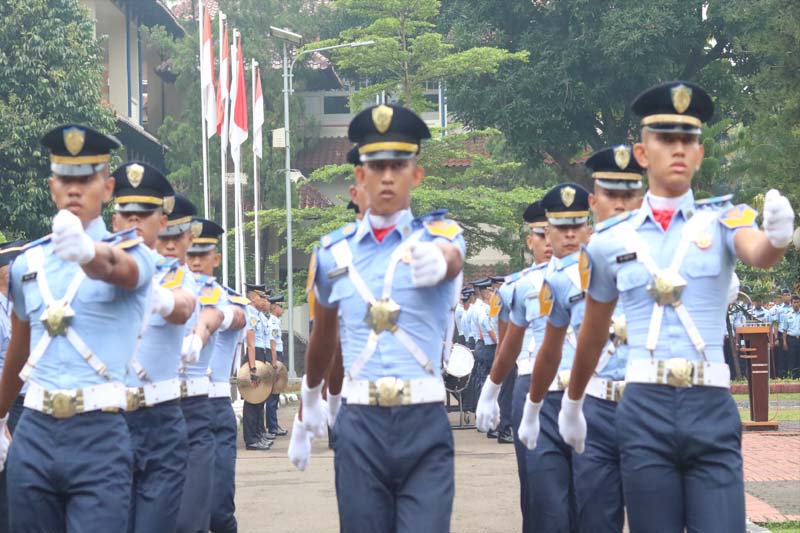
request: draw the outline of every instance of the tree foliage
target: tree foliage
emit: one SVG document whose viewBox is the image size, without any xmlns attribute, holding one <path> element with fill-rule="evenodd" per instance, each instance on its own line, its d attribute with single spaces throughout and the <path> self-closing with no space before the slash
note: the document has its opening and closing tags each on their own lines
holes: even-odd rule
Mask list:
<svg viewBox="0 0 800 533">
<path fill-rule="evenodd" d="M 0 167 L 3 173 L 0 183 L 0 219 L 7 238 L 21 237 L 32 239 L 49 232 L 50 220 L 55 211 L 46 182 L 50 173 L 47 152 L 40 144 L 40 139 L 45 132 L 58 125 L 71 122 L 86 124 L 106 133 L 115 133 L 113 114 L 101 104 L 102 51 L 94 37 L 93 22 L 79 0 L 7 0 L 0 3 L 0 87 Z"/>
</svg>

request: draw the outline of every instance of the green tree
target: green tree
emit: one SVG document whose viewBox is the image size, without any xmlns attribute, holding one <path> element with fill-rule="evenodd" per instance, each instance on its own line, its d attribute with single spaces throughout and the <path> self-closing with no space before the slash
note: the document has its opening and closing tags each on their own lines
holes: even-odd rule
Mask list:
<svg viewBox="0 0 800 533">
<path fill-rule="evenodd" d="M 0 218 L 3 222 L 2 228 L 8 237 L 36 238 L 50 231 L 50 218 L 55 211 L 45 179 L 50 175 L 48 158 L 39 140 L 46 131 L 60 124 L 72 122 L 86 124 L 108 133 L 115 133 L 113 114 L 101 104 L 102 52 L 94 37 L 93 23 L 86 9 L 79 0 L 7 0 L 0 3 L 0 83 L 0 164 L 3 174 L 0 184 Z"/>
</svg>

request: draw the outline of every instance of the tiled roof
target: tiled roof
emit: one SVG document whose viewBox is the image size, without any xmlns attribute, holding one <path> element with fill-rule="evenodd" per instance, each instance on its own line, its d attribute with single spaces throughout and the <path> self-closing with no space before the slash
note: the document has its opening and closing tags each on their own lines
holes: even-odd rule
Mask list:
<svg viewBox="0 0 800 533">
<path fill-rule="evenodd" d="M 506 275 L 511 273 L 508 265 L 501 264 L 489 265 L 473 265 L 465 262 L 464 269 L 464 285 L 466 285 L 472 281 L 492 276 Z"/>
<path fill-rule="evenodd" d="M 311 146 L 306 148 L 301 152 L 297 154 L 292 162 L 292 166 L 302 171 L 305 175 L 309 175 L 313 170 L 332 164 L 345 164 L 347 153 L 353 145 L 346 137 L 321 137 Z"/>
<path fill-rule="evenodd" d="M 334 205 L 332 201 L 312 185 L 307 183 L 300 186 L 298 190 L 299 202 L 299 209 L 314 208 L 326 208 Z"/>
<path fill-rule="evenodd" d="M 488 157 L 489 155 L 486 149 L 486 139 L 483 137 L 476 137 L 466 141 L 463 147 L 468 153 L 482 156 L 483 157 Z M 467 167 L 471 166 L 472 159 L 468 158 L 449 158 L 443 166 L 451 168 Z"/>
</svg>

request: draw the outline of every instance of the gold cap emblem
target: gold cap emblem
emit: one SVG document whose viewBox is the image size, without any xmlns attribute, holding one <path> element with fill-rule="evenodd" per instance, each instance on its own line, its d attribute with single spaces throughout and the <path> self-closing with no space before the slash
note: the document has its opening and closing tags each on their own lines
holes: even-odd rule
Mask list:
<svg viewBox="0 0 800 533">
<path fill-rule="evenodd" d="M 192 234 L 195 238 L 199 237 L 202 233 L 203 226 L 202 222 L 196 221 L 192 223 L 190 229 Z"/>
<path fill-rule="evenodd" d="M 82 151 L 85 141 L 85 131 L 75 127 L 64 130 L 63 134 L 65 146 L 71 155 L 76 156 Z"/>
<path fill-rule="evenodd" d="M 386 132 L 390 127 L 393 116 L 393 109 L 390 107 L 382 104 L 374 108 L 373 107 L 371 114 L 373 122 L 377 131 L 382 134 Z"/>
<path fill-rule="evenodd" d="M 562 188 L 560 192 L 561 199 L 565 207 L 569 207 L 573 204 L 576 192 L 574 188 L 570 186 L 565 186 L 567 187 Z"/>
<path fill-rule="evenodd" d="M 620 169 L 624 170 L 628 165 L 630 161 L 630 152 L 626 146 L 622 145 L 614 148 L 614 159 L 616 164 Z"/>
<path fill-rule="evenodd" d="M 168 215 L 172 213 L 175 205 L 175 196 L 168 196 L 163 198 L 163 204 L 162 208 L 164 213 Z"/>
<path fill-rule="evenodd" d="M 671 97 L 673 106 L 678 113 L 684 113 L 688 108 L 691 102 L 692 94 L 692 89 L 682 84 L 681 84 L 671 89 Z"/>
<path fill-rule="evenodd" d="M 129 165 L 126 170 L 126 175 L 131 185 L 136 188 L 141 184 L 145 170 L 143 166 L 135 163 Z"/>
</svg>

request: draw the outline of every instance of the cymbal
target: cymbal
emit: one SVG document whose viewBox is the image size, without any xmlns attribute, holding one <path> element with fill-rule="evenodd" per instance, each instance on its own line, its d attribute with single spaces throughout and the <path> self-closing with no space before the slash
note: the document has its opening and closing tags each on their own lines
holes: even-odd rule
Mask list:
<svg viewBox="0 0 800 533">
<path fill-rule="evenodd" d="M 288 383 L 288 371 L 286 367 L 282 362 L 278 361 L 275 367 L 276 372 L 275 379 L 272 390 L 272 394 L 279 394 L 285 391 Z"/>
<path fill-rule="evenodd" d="M 241 366 L 237 374 L 237 386 L 241 396 L 247 403 L 257 404 L 265 401 L 272 392 L 275 381 L 276 371 L 271 365 L 268 365 L 261 361 L 255 361 L 256 370 L 255 375 L 258 380 L 258 384 L 254 386 L 252 382 L 248 362 Z"/>
</svg>

